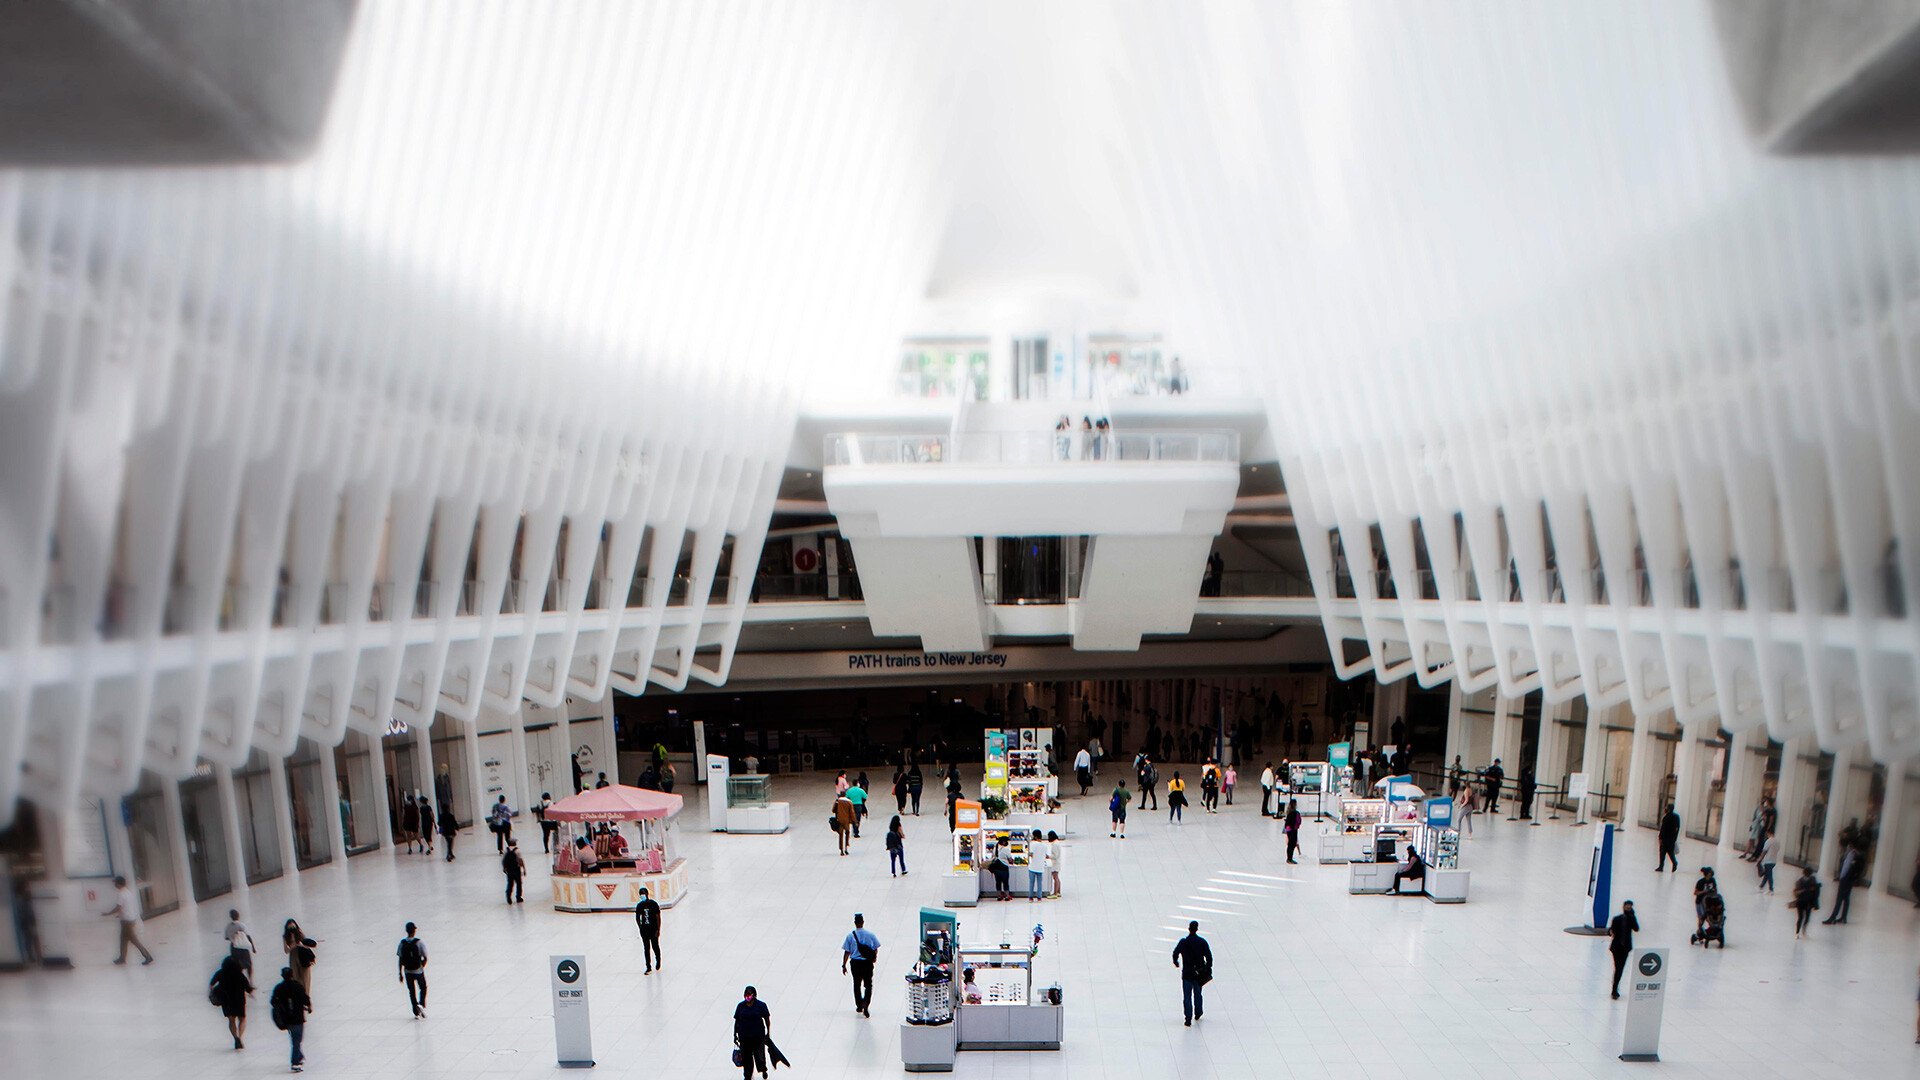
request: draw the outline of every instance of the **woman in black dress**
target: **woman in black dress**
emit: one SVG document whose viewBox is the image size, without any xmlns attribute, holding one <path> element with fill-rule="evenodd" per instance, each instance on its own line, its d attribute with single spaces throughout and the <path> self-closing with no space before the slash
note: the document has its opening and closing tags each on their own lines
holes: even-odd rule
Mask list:
<svg viewBox="0 0 1920 1080">
<path fill-rule="evenodd" d="M 238 959 L 230 954 L 223 962 L 210 981 L 210 997 L 216 1000 L 225 1016 L 236 1050 L 244 1049 L 243 1039 L 246 1023 L 247 998 L 253 993 L 253 987 Z"/>
</svg>

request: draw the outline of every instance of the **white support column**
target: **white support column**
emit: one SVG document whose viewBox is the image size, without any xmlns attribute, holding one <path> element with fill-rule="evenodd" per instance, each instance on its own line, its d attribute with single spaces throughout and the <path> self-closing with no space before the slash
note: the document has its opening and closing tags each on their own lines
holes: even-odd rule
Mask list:
<svg viewBox="0 0 1920 1080">
<path fill-rule="evenodd" d="M 1844 818 L 1852 776 L 1852 763 L 1859 749 L 1855 744 L 1835 753 L 1826 801 L 1827 813 L 1817 876 L 1823 880 L 1832 878 L 1838 867 L 1838 835 L 1845 823 Z"/>
<path fill-rule="evenodd" d="M 1728 751 L 1730 759 L 1723 819 L 1714 863 L 1721 873 L 1746 850 L 1751 822 L 1758 796 L 1759 755 L 1753 750 L 1756 738 L 1765 739 L 1765 728 L 1754 728 L 1731 734 Z"/>
<path fill-rule="evenodd" d="M 1510 779 L 1518 774 L 1518 762 L 1522 731 L 1521 715 L 1524 709 L 1524 698 L 1507 699 L 1496 694 L 1494 704 L 1493 729 L 1489 763 L 1498 758 Z"/>
<path fill-rule="evenodd" d="M 466 756 L 469 776 L 469 793 L 473 816 L 472 820 L 475 828 L 480 828 L 487 815 L 486 795 L 482 780 L 476 721 L 460 722 L 462 734 L 461 739 L 463 750 Z"/>
<path fill-rule="evenodd" d="M 1807 810 L 1811 797 L 1811 769 L 1803 765 L 1799 758 L 1813 749 L 1813 736 L 1801 735 L 1790 740 L 1783 745 L 1777 806 L 1779 810 L 1778 826 L 1783 858 L 1796 857 L 1800 849 L 1800 834 L 1806 823 Z"/>
<path fill-rule="evenodd" d="M 1674 770 L 1677 779 L 1674 798 L 1674 808 L 1682 821 L 1682 838 L 1698 830 L 1700 823 L 1699 808 L 1705 804 L 1700 798 L 1698 775 L 1700 771 L 1696 766 L 1696 757 L 1703 749 L 1699 730 L 1705 720 L 1680 726 L 1680 740 L 1676 751 Z"/>
<path fill-rule="evenodd" d="M 273 802 L 275 807 L 276 841 L 279 850 L 282 872 L 290 877 L 297 877 L 299 872 L 297 848 L 293 830 L 292 802 L 284 758 L 276 754 L 269 754 L 269 776 Z M 323 806 L 319 811 L 323 814 L 327 811 Z"/>
<path fill-rule="evenodd" d="M 1590 793 L 1601 791 L 1604 779 L 1600 765 L 1605 743 L 1607 727 L 1618 706 L 1610 706 L 1603 712 L 1598 712 L 1589 705 L 1583 741 L 1580 771 L 1586 775 Z M 1582 807 L 1576 807 L 1576 818 L 1585 810 L 1587 820 L 1591 820 L 1593 816 L 1590 808 L 1595 805 L 1590 797 Z"/>
<path fill-rule="evenodd" d="M 1627 789 L 1620 816 L 1620 827 L 1625 830 L 1639 821 L 1639 808 L 1643 802 L 1648 783 L 1658 781 L 1648 776 L 1649 747 L 1653 738 L 1650 732 L 1650 714 L 1635 713 L 1627 782 Z"/>
<path fill-rule="evenodd" d="M 565 771 L 566 784 L 574 783 L 572 765 L 575 746 L 571 734 L 572 719 L 564 697 L 557 711 L 556 725 L 561 745 L 562 755 L 566 758 Z M 583 776 L 580 781 L 583 785 L 588 783 L 592 778 Z M 559 797 L 564 798 L 577 792 L 567 791 Z M 520 707 L 523 712 L 526 704 L 521 702 Z M 613 772 L 617 772 L 617 752 L 616 763 Z"/>
<path fill-rule="evenodd" d="M 513 711 L 509 718 L 508 740 L 510 744 L 506 767 L 511 771 L 513 779 L 507 784 L 509 800 L 517 808 L 524 809 L 532 807 L 537 801 L 537 794 L 529 788 L 532 782 L 526 750 L 526 734 L 522 709 Z M 609 690 L 608 697 L 614 692 Z"/>
<path fill-rule="evenodd" d="M 174 871 L 176 876 L 176 892 L 182 909 L 190 911 L 197 902 L 194 886 L 178 780 L 167 778 L 161 784 L 164 810 L 173 834 Z M 131 872 L 127 875 L 131 881 L 133 877 Z"/>
<path fill-rule="evenodd" d="M 435 789 L 437 774 L 433 758 L 431 725 L 437 714 L 429 713 L 425 719 L 411 725 L 410 732 L 414 741 L 418 761 L 415 772 L 417 784 L 421 785 L 411 792 L 402 793 L 413 797 L 424 795 L 437 804 L 438 799 Z M 472 779 L 477 783 L 477 773 Z"/>
<path fill-rule="evenodd" d="M 344 867 L 348 858 L 346 843 L 345 826 L 339 811 L 341 793 L 335 751 L 333 747 L 322 747 L 320 753 L 325 810 L 322 814 L 325 824 L 334 866 Z"/>
<path fill-rule="evenodd" d="M 248 894 L 239 818 L 240 808 L 237 803 L 236 790 L 231 769 L 217 764 L 214 769 L 217 792 L 222 803 L 222 816 L 228 854 L 229 871 L 236 907 Z"/>
<path fill-rule="evenodd" d="M 1533 767 L 1536 784 L 1560 789 L 1568 741 L 1571 737 L 1571 729 L 1566 722 L 1571 720 L 1573 709 L 1572 700 L 1543 708 Z M 1532 811 L 1536 821 L 1551 812 L 1544 809 L 1547 798 L 1537 796 Z M 1558 801 L 1559 795 L 1555 794 L 1551 799 Z"/>
<path fill-rule="evenodd" d="M 1904 805 L 1907 770 L 1904 764 L 1888 767 L 1886 785 L 1871 873 L 1873 891 L 1888 894 L 1895 880 L 1907 868 L 1894 866 L 1894 851 L 1898 843 L 1898 827 L 1900 823 L 1895 816 Z"/>
<path fill-rule="evenodd" d="M 382 739 L 376 735 L 368 736 L 371 747 L 371 771 L 374 790 L 373 804 L 379 846 L 388 849 L 394 847 L 393 826 L 387 788 L 387 776 Z"/>
</svg>

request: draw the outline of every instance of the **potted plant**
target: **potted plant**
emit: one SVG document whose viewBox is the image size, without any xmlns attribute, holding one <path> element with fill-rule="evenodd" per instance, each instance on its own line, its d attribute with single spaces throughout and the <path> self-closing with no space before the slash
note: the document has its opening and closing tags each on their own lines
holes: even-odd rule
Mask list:
<svg viewBox="0 0 1920 1080">
<path fill-rule="evenodd" d="M 981 800 L 982 813 L 984 818 L 988 820 L 1005 820 L 1010 806 L 1004 798 L 994 795 L 986 795 Z"/>
</svg>

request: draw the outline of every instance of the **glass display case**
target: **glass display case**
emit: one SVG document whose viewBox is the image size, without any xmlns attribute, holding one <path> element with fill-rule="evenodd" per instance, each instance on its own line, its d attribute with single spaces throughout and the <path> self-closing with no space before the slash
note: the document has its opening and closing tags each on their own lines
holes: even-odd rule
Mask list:
<svg viewBox="0 0 1920 1080">
<path fill-rule="evenodd" d="M 1005 946 L 969 946 L 958 949 L 958 962 L 962 972 L 961 1005 L 1024 1005 L 1030 1003 L 1032 987 L 1032 960 L 1028 949 Z"/>
<path fill-rule="evenodd" d="M 744 774 L 728 777 L 726 791 L 727 808 L 763 807 L 768 805 L 770 793 L 770 777 L 765 774 Z"/>
<path fill-rule="evenodd" d="M 1438 870 L 1450 870 L 1459 868 L 1460 832 L 1454 829 L 1422 825 L 1416 828 L 1414 836 L 1415 848 L 1429 867 Z"/>
</svg>

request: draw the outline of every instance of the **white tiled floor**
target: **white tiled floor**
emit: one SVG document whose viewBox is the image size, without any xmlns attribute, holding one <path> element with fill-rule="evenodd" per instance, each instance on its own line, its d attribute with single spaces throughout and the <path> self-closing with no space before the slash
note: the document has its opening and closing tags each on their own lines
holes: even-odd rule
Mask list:
<svg viewBox="0 0 1920 1080">
<path fill-rule="evenodd" d="M 1920 1075 L 1920 1047 L 1911 1042 L 1920 912 L 1883 896 L 1856 895 L 1853 924 L 1794 942 L 1784 896 L 1756 897 L 1743 863 L 1732 869 L 1728 950 L 1688 949 L 1692 880 L 1708 849 L 1688 842 L 1681 875 L 1651 875 L 1652 834 L 1629 832 L 1619 882 L 1641 910 L 1643 944 L 1670 944 L 1676 958 L 1658 1067 L 1618 1063 L 1623 1004 L 1608 1001 L 1605 941 L 1563 933 L 1577 919 L 1593 830 L 1484 821 L 1465 849 L 1475 897 L 1464 907 L 1346 894 L 1344 866 L 1283 865 L 1277 829 L 1245 804 L 1169 827 L 1162 814 L 1135 811 L 1127 841 L 1104 836 L 1104 798 L 1090 798 L 1064 862 L 1068 898 L 1038 906 L 1018 901 L 959 912 L 969 942 L 1046 925 L 1039 980 L 1062 982 L 1069 1007 L 1065 1047 L 1058 1053 L 962 1053 L 957 1075 L 1006 1077 L 1547 1078 L 1626 1077 L 1884 1077 Z M 909 819 L 910 877 L 888 879 L 880 819 L 843 859 L 824 824 L 830 788 L 825 778 L 777 783 L 777 796 L 794 802 L 794 830 L 775 838 L 705 834 L 703 795 L 691 793 L 681 843 L 693 866 L 693 893 L 665 917 L 666 972 L 645 978 L 630 918 L 562 914 L 543 907 L 544 871 L 537 868 L 526 906 L 505 907 L 489 837 L 464 835 L 458 862 L 381 852 L 251 890 L 244 912 L 264 945 L 289 914 L 323 941 L 308 1036 L 309 1074 L 348 1078 L 550 1074 L 555 1069 L 544 957 L 576 950 L 589 956 L 597 1076 L 727 1076 L 731 1011 L 743 983 L 756 983 L 773 1009 L 776 1039 L 806 1077 L 899 1076 L 900 982 L 918 907 L 935 903 L 947 845 L 941 818 Z M 112 967 L 112 925 L 94 918 L 75 928 L 77 971 L 0 976 L 0 1039 L 8 1078 L 210 1080 L 284 1073 L 286 1044 L 256 1003 L 247 1050 L 234 1052 L 202 988 L 220 953 L 226 900 L 148 923 L 156 965 Z M 1204 1022 L 1184 1029 L 1169 950 L 1188 917 L 1199 917 L 1219 961 Z M 853 912 L 863 910 L 885 944 L 872 1021 L 855 1017 L 837 951 Z M 393 949 L 406 919 L 418 921 L 432 954 L 430 1019 L 414 1022 L 394 972 Z"/>
</svg>

